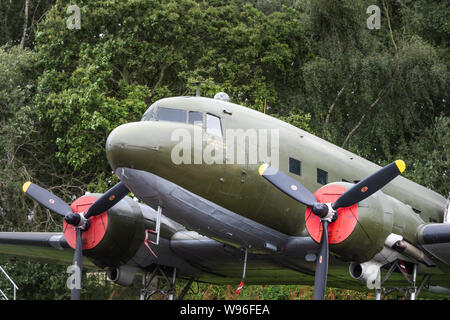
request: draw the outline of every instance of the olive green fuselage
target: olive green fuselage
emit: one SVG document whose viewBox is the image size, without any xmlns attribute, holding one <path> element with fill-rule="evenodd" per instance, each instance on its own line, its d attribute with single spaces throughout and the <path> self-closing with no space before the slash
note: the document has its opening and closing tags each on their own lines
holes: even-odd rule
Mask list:
<svg viewBox="0 0 450 320">
<path fill-rule="evenodd" d="M 152 107 L 152 113 L 160 107 L 203 112 L 202 143 L 193 142 L 199 130 L 194 124 L 154 120 L 130 123 L 116 128 L 107 140 L 107 156 L 113 168 L 122 167 L 129 167 L 153 173 L 238 214 L 291 236 L 309 236 L 305 227 L 305 207 L 281 192 L 259 176 L 258 168 L 263 161 L 259 156 L 256 162 L 251 159 L 253 151 L 261 147 L 261 138 L 254 146 L 254 133 L 262 132 L 266 137 L 269 144 L 264 145 L 270 159 L 273 135 L 278 135 L 278 167 L 313 192 L 323 186 L 318 180 L 317 173 L 318 169 L 327 173 L 327 183 L 338 181 L 354 182 L 360 180 L 378 170 L 379 166 L 300 129 L 267 115 L 232 103 L 200 97 L 178 97 L 159 100 Z M 411 210 L 411 219 L 395 219 L 395 211 L 393 220 L 399 229 L 417 230 L 417 224 L 432 221 L 441 222 L 446 201 L 442 196 L 403 177 L 398 177 L 381 190 L 386 194 L 415 209 L 419 214 Z M 246 136 L 245 163 L 240 163 L 237 158 L 236 141 L 227 141 L 227 130 Z M 223 134 L 221 138 L 207 132 L 205 114 L 220 116 Z M 186 155 L 186 150 L 179 152 L 182 136 L 187 131 L 190 136 L 190 155 L 188 163 L 174 163 L 174 155 L 179 158 Z M 219 155 L 223 153 L 222 163 L 207 164 L 207 156 L 215 148 Z M 301 162 L 301 175 L 290 173 L 289 157 Z M 234 146 L 234 159 L 227 157 L 230 146 Z M 410 226 L 399 226 L 410 220 L 415 222 Z"/>
</svg>

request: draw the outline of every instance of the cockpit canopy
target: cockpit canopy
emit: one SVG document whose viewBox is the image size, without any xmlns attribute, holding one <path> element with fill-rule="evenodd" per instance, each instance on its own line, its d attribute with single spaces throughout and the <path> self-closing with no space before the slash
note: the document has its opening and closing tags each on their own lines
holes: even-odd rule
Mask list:
<svg viewBox="0 0 450 320">
<path fill-rule="evenodd" d="M 184 123 L 188 124 L 197 125 L 203 128 L 205 128 L 207 133 L 218 136 L 222 136 L 222 128 L 221 121 L 220 117 L 207 113 L 196 111 L 192 111 L 184 109 L 164 107 L 159 106 L 155 103 L 149 107 L 144 114 L 141 121 L 164 121 Z M 205 120 L 205 126 L 204 123 L 204 118 Z"/>
</svg>

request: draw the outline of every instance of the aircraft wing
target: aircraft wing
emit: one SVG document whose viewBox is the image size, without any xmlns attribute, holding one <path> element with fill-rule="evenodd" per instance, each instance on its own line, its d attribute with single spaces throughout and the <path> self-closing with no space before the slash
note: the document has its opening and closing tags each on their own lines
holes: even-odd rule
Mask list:
<svg viewBox="0 0 450 320">
<path fill-rule="evenodd" d="M 0 232 L 0 255 L 5 256 L 23 258 L 58 264 L 70 265 L 73 260 L 73 250 L 67 243 L 63 233 L 33 232 Z M 95 265 L 90 262 L 86 261 L 86 264 L 92 267 Z"/>
<path fill-rule="evenodd" d="M 419 240 L 422 244 L 422 247 L 430 254 L 444 263 L 450 265 L 450 223 L 442 223 L 440 224 L 429 224 L 424 226 L 419 232 Z"/>
<path fill-rule="evenodd" d="M 159 245 L 152 247 L 158 258 L 155 262 L 163 263 L 181 259 L 186 264 L 180 270 L 187 278 L 192 270 L 197 270 L 191 275 L 198 277 L 207 282 L 227 284 L 238 283 L 242 277 L 244 252 L 239 249 L 200 235 L 191 231 L 178 231 L 168 239 L 163 239 Z M 63 233 L 27 232 L 0 232 L 0 256 L 11 257 L 63 265 L 72 265 L 74 251 L 67 242 Z M 311 282 L 313 273 L 310 264 L 304 261 L 303 257 L 310 251 L 316 251 L 317 245 L 309 238 L 303 238 L 302 249 L 295 248 L 296 256 L 292 257 L 275 254 L 267 254 L 249 253 L 246 280 L 250 283 L 291 283 L 294 278 L 298 282 Z M 142 244 L 140 256 L 150 256 L 147 247 Z M 85 265 L 90 267 L 97 268 L 89 258 L 85 257 Z"/>
<path fill-rule="evenodd" d="M 448 265 L 450 265 L 450 242 L 446 243 L 442 243 L 434 244 L 423 245 L 423 248 L 430 254 L 442 262 Z"/>
</svg>

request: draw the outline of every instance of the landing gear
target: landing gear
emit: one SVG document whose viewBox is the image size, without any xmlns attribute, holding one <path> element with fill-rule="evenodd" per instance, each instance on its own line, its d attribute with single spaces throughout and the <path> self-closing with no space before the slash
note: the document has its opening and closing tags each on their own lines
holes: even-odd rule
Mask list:
<svg viewBox="0 0 450 320">
<path fill-rule="evenodd" d="M 158 294 L 162 295 L 166 300 L 174 300 L 176 290 L 175 290 L 177 274 L 177 268 L 170 268 L 156 265 L 151 274 L 148 278 L 148 274 L 145 270 L 142 277 L 142 288 L 140 292 L 140 300 L 149 300 L 153 297 Z M 179 300 L 183 299 L 183 298 L 190 288 L 195 278 L 191 278 L 183 289 L 180 294 L 176 299 Z M 152 284 L 153 280 L 157 280 L 157 285 Z"/>
<path fill-rule="evenodd" d="M 417 264 L 413 264 L 413 271 L 411 277 L 408 273 L 403 262 L 397 259 L 390 267 L 387 273 L 384 278 L 381 282 L 378 288 L 375 288 L 376 296 L 376 300 L 381 300 L 387 298 L 387 296 L 394 292 L 400 292 L 404 295 L 406 299 L 413 300 L 417 299 L 418 296 L 423 287 L 430 278 L 429 274 L 425 275 L 417 287 Z M 382 286 L 388 279 L 397 268 L 408 283 L 408 287 L 396 287 L 388 288 Z"/>
<path fill-rule="evenodd" d="M 169 300 L 173 300 L 175 292 L 176 272 L 177 272 L 176 268 L 165 268 L 161 266 L 157 265 L 154 269 L 149 278 L 147 278 L 147 273 L 148 272 L 144 271 L 142 279 L 142 287 L 140 296 L 140 300 L 149 300 L 153 296 L 158 293 L 163 295 L 165 299 Z M 159 276 L 160 277 L 157 284 L 156 288 L 152 288 L 152 283 L 154 279 Z M 170 272 L 172 274 L 170 277 Z M 171 279 L 168 278 L 171 277 Z"/>
</svg>

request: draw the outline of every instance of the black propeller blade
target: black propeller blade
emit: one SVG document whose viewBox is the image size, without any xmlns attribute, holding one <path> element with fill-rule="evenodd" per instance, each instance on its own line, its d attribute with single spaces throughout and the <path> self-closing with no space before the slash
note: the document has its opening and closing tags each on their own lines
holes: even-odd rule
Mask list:
<svg viewBox="0 0 450 320">
<path fill-rule="evenodd" d="M 345 192 L 332 204 L 332 208 L 335 210 L 342 207 L 347 207 L 352 205 L 368 197 L 382 188 L 392 180 L 403 172 L 406 168 L 405 163 L 401 160 L 397 160 L 382 168 L 371 175 L 365 178 L 356 184 Z"/>
<path fill-rule="evenodd" d="M 78 276 L 80 277 L 80 282 L 81 284 L 82 269 L 82 229 L 80 228 L 76 228 L 76 245 L 73 260 L 73 266 L 75 266 L 79 268 Z M 81 285 L 78 287 L 75 285 L 71 290 L 71 300 L 80 300 L 81 290 Z M 74 273 L 78 271 L 73 270 L 73 274 Z M 75 280 L 75 284 L 79 284 L 76 282 Z"/>
<path fill-rule="evenodd" d="M 88 218 L 92 216 L 95 216 L 104 212 L 112 207 L 125 197 L 129 192 L 128 188 L 121 182 L 119 182 L 105 193 L 92 204 L 85 215 L 85 218 Z"/>
<path fill-rule="evenodd" d="M 81 274 L 82 268 L 82 232 L 87 230 L 89 226 L 89 217 L 98 215 L 106 211 L 111 208 L 127 195 L 129 192 L 128 188 L 121 182 L 118 183 L 106 192 L 91 205 L 85 214 L 74 213 L 70 206 L 61 199 L 49 191 L 37 185 L 27 181 L 23 186 L 23 191 L 32 198 L 51 211 L 64 217 L 65 221 L 75 227 L 76 231 L 76 242 L 73 263 L 74 266 L 78 266 Z M 71 291 L 71 300 L 79 300 L 80 298 L 81 288 L 74 287 Z"/>
<path fill-rule="evenodd" d="M 317 199 L 311 192 L 298 182 L 283 172 L 271 167 L 267 164 L 262 164 L 258 170 L 259 174 L 265 178 L 283 192 L 304 205 L 312 207 L 316 203 L 318 203 Z"/>
<path fill-rule="evenodd" d="M 322 220 L 323 231 L 321 240 L 319 253 L 318 257 L 316 261 L 315 280 L 314 285 L 314 300 L 323 300 L 325 293 L 327 280 L 328 266 L 329 251 L 328 240 L 328 220 Z"/>
<path fill-rule="evenodd" d="M 280 190 L 299 202 L 307 206 L 311 207 L 312 212 L 320 218 L 322 223 L 323 229 L 320 245 L 319 254 L 316 265 L 315 278 L 314 299 L 321 301 L 324 297 L 326 287 L 328 268 L 329 249 L 328 240 L 328 225 L 333 222 L 337 214 L 337 209 L 340 208 L 351 206 L 368 197 L 382 188 L 405 170 L 405 163 L 401 160 L 397 160 L 392 163 L 384 167 L 368 177 L 362 180 L 342 194 L 336 201 L 329 206 L 325 204 L 318 202 L 315 196 L 307 189 L 291 177 L 284 173 L 273 168 L 266 164 L 260 165 L 258 173 Z"/>
<path fill-rule="evenodd" d="M 22 187 L 24 192 L 39 203 L 51 211 L 64 217 L 68 214 L 73 212 L 69 205 L 61 199 L 49 191 L 37 185 L 30 182 L 26 182 Z"/>
</svg>

